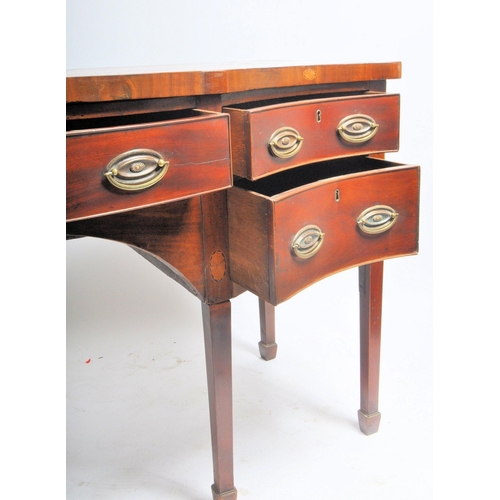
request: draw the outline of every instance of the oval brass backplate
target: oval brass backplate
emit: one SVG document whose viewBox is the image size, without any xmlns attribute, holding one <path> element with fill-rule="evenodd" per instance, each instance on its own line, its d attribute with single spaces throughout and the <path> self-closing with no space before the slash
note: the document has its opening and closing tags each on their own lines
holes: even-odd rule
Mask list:
<svg viewBox="0 0 500 500">
<path fill-rule="evenodd" d="M 380 234 L 390 229 L 395 224 L 399 214 L 391 207 L 383 205 L 376 205 L 365 210 L 357 217 L 357 224 L 361 231 L 367 234 Z"/>
<path fill-rule="evenodd" d="M 292 242 L 291 247 L 293 254 L 299 258 L 304 259 L 308 259 L 317 253 L 324 240 L 324 234 L 318 226 L 313 225 L 309 225 L 302 228 L 295 236 Z"/>
<path fill-rule="evenodd" d="M 371 116 L 360 114 L 356 114 L 347 116 L 340 121 L 337 128 L 340 135 L 345 141 L 353 143 L 362 143 L 368 141 L 377 133 L 379 126 Z"/>
<path fill-rule="evenodd" d="M 104 175 L 112 185 L 122 190 L 129 191 L 135 191 L 149 188 L 161 180 L 167 171 L 169 166 L 169 162 L 164 160 L 160 153 L 153 150 L 145 149 L 135 149 L 121 154 L 114 158 L 107 166 Z"/>
<path fill-rule="evenodd" d="M 283 127 L 276 130 L 271 136 L 268 142 L 269 152 L 274 156 L 281 158 L 288 158 L 292 157 L 298 153 L 302 146 L 303 140 L 298 131 L 291 127 Z"/>
</svg>

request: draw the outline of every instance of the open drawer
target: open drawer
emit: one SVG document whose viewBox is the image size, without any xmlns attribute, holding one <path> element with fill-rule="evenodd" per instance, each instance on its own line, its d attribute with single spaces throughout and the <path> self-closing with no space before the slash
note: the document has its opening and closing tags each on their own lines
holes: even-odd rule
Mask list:
<svg viewBox="0 0 500 500">
<path fill-rule="evenodd" d="M 231 116 L 231 137 L 233 174 L 253 180 L 287 169 L 305 164 L 337 158 L 397 151 L 399 147 L 399 126 L 400 102 L 399 95 L 367 93 L 365 94 L 305 99 L 289 101 L 282 100 L 235 105 L 222 108 Z"/>
<path fill-rule="evenodd" d="M 273 305 L 283 302 L 301 290 L 327 276 L 348 268 L 399 256 L 414 254 L 418 251 L 419 189 L 420 166 L 408 166 L 373 158 L 359 157 L 318 163 L 251 182 L 241 178 L 228 193 L 230 262 L 232 280 Z"/>
<path fill-rule="evenodd" d="M 123 117 L 101 118 L 93 120 L 75 120 L 69 123 L 66 141 L 67 165 L 67 220 L 74 220 L 144 207 L 186 198 L 230 187 L 232 182 L 229 146 L 229 115 L 195 110 L 183 110 Z"/>
</svg>

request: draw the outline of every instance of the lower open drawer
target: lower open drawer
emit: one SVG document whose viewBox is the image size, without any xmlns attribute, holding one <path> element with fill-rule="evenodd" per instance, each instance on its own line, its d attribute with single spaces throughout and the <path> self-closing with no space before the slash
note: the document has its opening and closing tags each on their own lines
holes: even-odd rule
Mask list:
<svg viewBox="0 0 500 500">
<path fill-rule="evenodd" d="M 320 163 L 292 170 L 253 182 L 241 179 L 228 192 L 230 263 L 232 280 L 275 306 L 286 300 L 301 290 L 327 276 L 344 269 L 394 257 L 413 254 L 418 251 L 419 186 L 420 168 L 367 157 L 359 157 Z"/>
</svg>

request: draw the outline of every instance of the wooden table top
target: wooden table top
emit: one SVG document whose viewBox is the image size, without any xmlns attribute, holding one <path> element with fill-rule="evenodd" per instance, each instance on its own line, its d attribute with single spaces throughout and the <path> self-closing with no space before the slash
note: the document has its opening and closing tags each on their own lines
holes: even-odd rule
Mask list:
<svg viewBox="0 0 500 500">
<path fill-rule="evenodd" d="M 261 89 L 365 81 L 396 79 L 401 78 L 401 62 L 388 62 L 388 63 L 342 64 L 264 67 L 260 68 L 202 69 L 195 70 L 169 67 L 105 69 L 81 71 L 69 71 L 66 80 L 66 103 L 163 98 L 230 93 Z"/>
</svg>

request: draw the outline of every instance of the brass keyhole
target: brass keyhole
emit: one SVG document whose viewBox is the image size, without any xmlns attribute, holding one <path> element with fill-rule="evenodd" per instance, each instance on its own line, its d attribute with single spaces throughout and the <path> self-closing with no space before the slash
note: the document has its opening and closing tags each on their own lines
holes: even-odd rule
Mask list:
<svg viewBox="0 0 500 500">
<path fill-rule="evenodd" d="M 318 123 L 321 122 L 321 110 L 317 110 L 316 113 L 316 118 Z"/>
<path fill-rule="evenodd" d="M 335 191 L 335 201 L 338 202 L 340 201 L 340 191 L 341 190 L 337 189 Z"/>
</svg>

